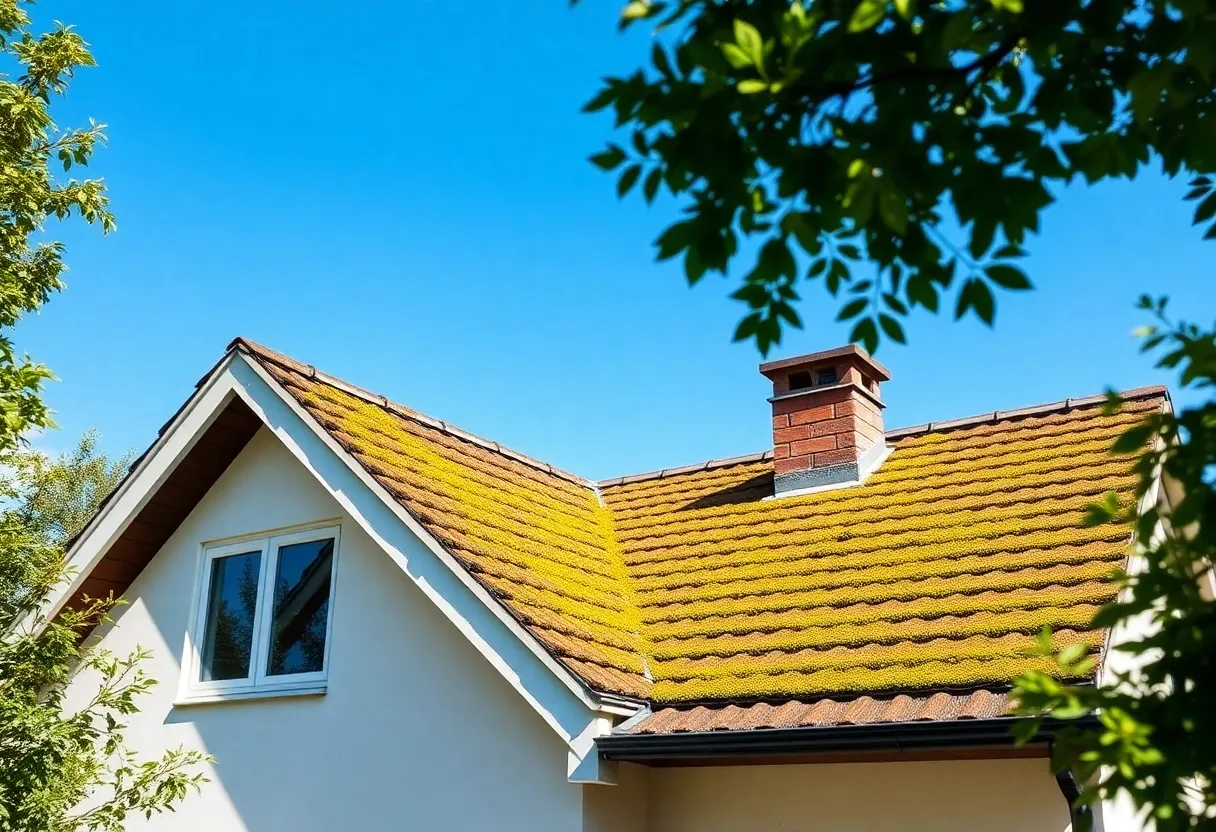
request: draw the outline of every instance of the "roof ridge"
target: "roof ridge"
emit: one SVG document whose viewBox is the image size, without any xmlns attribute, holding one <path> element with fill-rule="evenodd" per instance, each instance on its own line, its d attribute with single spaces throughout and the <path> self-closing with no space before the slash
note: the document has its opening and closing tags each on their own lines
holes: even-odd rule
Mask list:
<svg viewBox="0 0 1216 832">
<path fill-rule="evenodd" d="M 306 364 L 244 337 L 237 337 L 228 346 L 229 351 L 236 349 L 250 354 L 260 360 L 272 363 L 343 391 L 362 400 L 381 407 L 397 416 L 408 419 L 451 436 L 499 454 L 536 469 L 592 490 L 597 490 L 597 482 L 579 476 L 438 419 L 423 414 L 384 396 L 352 384 L 340 378 L 319 370 L 313 365 Z"/>
<path fill-rule="evenodd" d="M 1027 417 L 1068 411 L 1107 402 L 1107 394 L 1081 396 L 1020 408 L 987 412 L 973 416 L 926 423 L 885 431 L 886 439 L 897 439 L 934 432 L 945 431 Z M 710 460 L 706 462 L 599 480 L 593 484 L 598 488 L 614 487 L 638 482 L 771 459 L 774 451 L 768 451 Z M 1152 385 L 1117 392 L 1126 401 L 1162 396 L 1169 400 L 1168 386 Z"/>
</svg>

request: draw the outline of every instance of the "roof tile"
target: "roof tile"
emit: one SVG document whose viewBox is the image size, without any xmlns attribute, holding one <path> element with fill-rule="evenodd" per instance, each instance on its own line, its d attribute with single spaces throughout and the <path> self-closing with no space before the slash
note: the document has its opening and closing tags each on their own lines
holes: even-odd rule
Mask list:
<svg viewBox="0 0 1216 832">
<path fill-rule="evenodd" d="M 632 731 L 714 730 L 996 716 L 1008 710 L 1005 689 L 1016 674 L 1049 665 L 1031 649 L 1042 626 L 1052 627 L 1058 644 L 1082 644 L 1096 654 L 1102 637 L 1084 630 L 1095 609 L 1115 595 L 1108 575 L 1127 555 L 1130 529 L 1112 526 L 1084 529 L 1078 524 L 1085 505 L 1110 490 L 1130 500 L 1135 482 L 1131 459 L 1108 456 L 1111 441 L 1146 412 L 1167 406 L 1163 387 L 1132 391 L 1122 413 L 1104 416 L 1100 396 L 887 432 L 892 454 L 862 486 L 772 500 L 772 451 L 593 483 L 425 416 L 246 341 L 239 344 L 563 663 L 593 689 L 647 699 L 662 706 Z"/>
</svg>

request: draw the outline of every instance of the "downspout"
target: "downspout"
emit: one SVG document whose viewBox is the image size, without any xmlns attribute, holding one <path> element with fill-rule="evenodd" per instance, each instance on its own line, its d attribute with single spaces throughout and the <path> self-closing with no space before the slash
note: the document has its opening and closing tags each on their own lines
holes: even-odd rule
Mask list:
<svg viewBox="0 0 1216 832">
<path fill-rule="evenodd" d="M 1093 807 L 1088 804 L 1077 804 L 1081 794 L 1081 790 L 1071 770 L 1065 768 L 1056 772 L 1055 777 L 1058 786 L 1062 794 L 1068 803 L 1072 832 L 1093 832 Z"/>
</svg>

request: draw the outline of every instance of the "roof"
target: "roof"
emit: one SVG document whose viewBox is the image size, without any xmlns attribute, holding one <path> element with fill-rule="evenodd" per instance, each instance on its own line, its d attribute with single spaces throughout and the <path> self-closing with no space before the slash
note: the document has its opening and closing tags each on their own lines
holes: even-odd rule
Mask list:
<svg viewBox="0 0 1216 832">
<path fill-rule="evenodd" d="M 1115 597 L 1110 575 L 1129 555 L 1129 527 L 1080 527 L 1082 509 L 1109 490 L 1131 500 L 1136 482 L 1131 458 L 1109 456 L 1111 441 L 1144 413 L 1165 406 L 1165 388 L 1130 390 L 1122 413 L 1104 416 L 1099 396 L 886 433 L 892 454 L 863 485 L 773 501 L 771 452 L 600 482 L 585 480 L 372 394 L 246 340 L 234 344 L 255 360 L 553 655 L 594 690 L 648 700 L 663 718 L 697 720 L 712 712 L 748 725 L 769 719 L 769 704 L 722 710 L 729 703 L 805 703 L 807 714 L 836 713 L 822 702 L 886 702 L 888 716 L 917 712 L 908 702 L 927 702 L 923 714 L 937 713 L 938 694 L 994 708 L 1015 676 L 1029 669 L 1052 669 L 1034 650 L 1036 633 L 1050 625 L 1058 645 L 1081 644 L 1097 654 L 1103 635 L 1086 629 L 1095 609 Z"/>
<path fill-rule="evenodd" d="M 1010 695 L 1003 691 L 979 690 L 963 694 L 938 693 L 916 696 L 904 694 L 882 697 L 865 695 L 851 698 L 805 701 L 793 700 L 777 704 L 761 703 L 750 704 L 659 708 L 640 719 L 623 724 L 617 734 L 659 734 L 732 730 L 754 730 L 880 724 L 925 721 L 939 722 L 966 719 L 989 719 L 1007 716 L 1011 707 Z"/>
</svg>

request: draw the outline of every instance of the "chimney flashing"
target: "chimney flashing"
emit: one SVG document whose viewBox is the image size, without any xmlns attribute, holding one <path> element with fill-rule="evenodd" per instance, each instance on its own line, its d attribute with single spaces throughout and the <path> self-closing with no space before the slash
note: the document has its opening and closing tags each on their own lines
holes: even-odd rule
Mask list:
<svg viewBox="0 0 1216 832">
<path fill-rule="evenodd" d="M 851 487 L 863 483 L 885 460 L 891 452 L 891 447 L 883 443 L 873 446 L 855 462 L 839 465 L 790 473 L 781 476 L 780 490 L 764 499 L 769 500 L 800 496 Z"/>
</svg>

